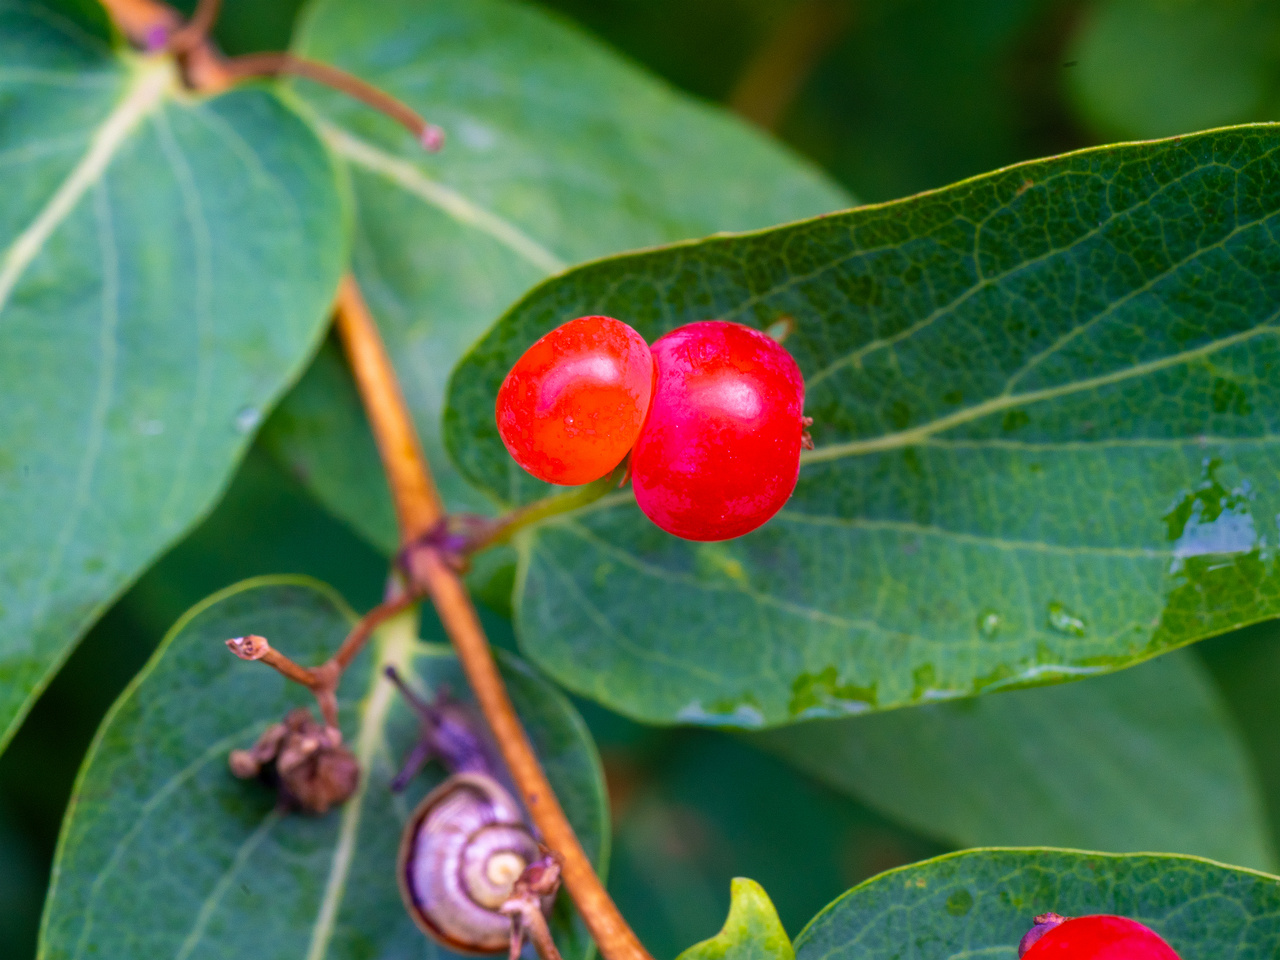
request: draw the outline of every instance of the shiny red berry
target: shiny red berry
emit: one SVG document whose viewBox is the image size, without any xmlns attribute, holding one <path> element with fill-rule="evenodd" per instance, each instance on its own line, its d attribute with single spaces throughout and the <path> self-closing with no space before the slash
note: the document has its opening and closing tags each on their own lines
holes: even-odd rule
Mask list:
<svg viewBox="0 0 1280 960">
<path fill-rule="evenodd" d="M 1037 923 L 1023 940 L 1020 950 L 1021 960 L 1179 960 L 1178 955 L 1158 934 L 1137 921 L 1117 916 L 1102 915 L 1088 916 L 1065 920 L 1050 913 L 1043 918 L 1037 917 Z"/>
<path fill-rule="evenodd" d="M 504 444 L 515 460 L 533 476 L 551 483 L 567 485 L 583 484 L 604 477 L 619 464 L 635 443 L 649 409 L 655 382 L 655 365 L 646 341 L 628 325 L 610 317 L 586 316 L 564 323 L 535 342 L 512 367 L 499 390 L 496 407 L 497 425 Z"/>
<path fill-rule="evenodd" d="M 689 540 L 710 541 L 737 537 L 759 527 L 781 508 L 796 486 L 805 422 L 803 418 L 804 382 L 797 364 L 784 347 L 763 333 L 736 323 L 706 320 L 681 327 L 657 340 L 651 348 L 657 367 L 657 385 L 647 421 L 632 454 L 631 469 L 636 500 L 643 512 L 662 529 Z"/>
</svg>

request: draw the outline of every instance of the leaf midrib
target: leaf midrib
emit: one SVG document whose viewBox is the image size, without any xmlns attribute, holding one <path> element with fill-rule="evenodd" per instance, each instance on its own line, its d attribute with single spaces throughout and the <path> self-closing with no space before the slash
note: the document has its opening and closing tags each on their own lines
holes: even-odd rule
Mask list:
<svg viewBox="0 0 1280 960">
<path fill-rule="evenodd" d="M 403 673 L 411 673 L 414 654 L 419 644 L 416 614 L 411 611 L 390 620 L 375 635 L 375 661 L 371 669 L 370 689 L 362 706 L 354 750 L 362 774 L 356 791 L 343 806 L 337 841 L 329 873 L 313 927 L 305 960 L 325 960 L 345 894 L 346 884 L 355 855 L 373 758 L 383 743 L 385 724 L 395 696 L 393 685 L 381 681 L 387 666 L 394 666 Z"/>
<path fill-rule="evenodd" d="M 90 140 L 88 149 L 29 225 L 15 237 L 0 259 L 0 314 L 4 309 L 18 282 L 52 235 L 77 206 L 91 187 L 98 183 L 125 142 L 143 121 L 160 107 L 175 81 L 174 69 L 168 58 L 157 58 L 140 60 L 121 100 L 96 129 Z"/>
<path fill-rule="evenodd" d="M 417 199 L 439 210 L 461 225 L 474 229 L 491 237 L 544 274 L 557 274 L 569 265 L 505 218 L 475 202 L 454 189 L 428 177 L 411 163 L 387 153 L 332 122 L 316 117 L 314 122 L 328 145 L 343 158 L 362 168 L 380 176 Z"/>
</svg>

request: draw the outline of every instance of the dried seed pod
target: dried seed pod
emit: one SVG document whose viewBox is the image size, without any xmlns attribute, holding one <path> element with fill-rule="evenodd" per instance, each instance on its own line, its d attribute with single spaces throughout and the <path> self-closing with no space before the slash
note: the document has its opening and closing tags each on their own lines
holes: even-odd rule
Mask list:
<svg viewBox="0 0 1280 960">
<path fill-rule="evenodd" d="M 300 708 L 289 711 L 283 722 L 270 726 L 251 750 L 233 750 L 228 759 L 233 775 L 243 779 L 258 777 L 277 790 L 280 805 L 312 814 L 323 814 L 333 806 L 342 803 L 355 791 L 359 778 L 359 766 L 354 756 L 343 746 L 341 732 L 336 728 L 317 723 L 307 709 Z"/>
<path fill-rule="evenodd" d="M 524 823 L 521 809 L 509 792 L 490 775 L 470 771 L 451 776 L 423 799 L 408 821 L 402 837 L 398 863 L 399 884 L 406 908 L 420 928 L 449 948 L 474 955 L 505 950 L 511 935 L 511 919 L 499 911 L 527 866 L 540 858 L 539 846 Z M 551 907 L 549 896 L 543 909 Z"/>
</svg>

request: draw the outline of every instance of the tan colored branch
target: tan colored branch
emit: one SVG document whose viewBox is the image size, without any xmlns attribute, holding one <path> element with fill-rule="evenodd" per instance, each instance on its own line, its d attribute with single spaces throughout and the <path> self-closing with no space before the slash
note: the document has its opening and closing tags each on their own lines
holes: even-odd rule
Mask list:
<svg viewBox="0 0 1280 960">
<path fill-rule="evenodd" d="M 287 52 L 261 52 L 234 57 L 225 61 L 223 65 L 232 80 L 268 75 L 289 74 L 302 77 L 340 91 L 391 118 L 410 131 L 425 149 L 436 152 L 443 146 L 444 134 L 440 128 L 429 123 L 408 105 L 380 89 L 352 74 L 328 64 L 300 57 Z"/>
<path fill-rule="evenodd" d="M 459 575 L 438 550 L 427 547 L 408 552 L 411 581 L 427 591 L 453 644 L 465 674 L 525 804 L 546 844 L 563 858 L 563 879 L 605 960 L 653 960 L 617 909 L 592 867 L 545 775 L 508 695 L 474 607 Z M 339 294 L 336 328 L 349 358 L 383 461 L 400 521 L 402 543 L 410 544 L 436 525 L 442 515 L 441 504 L 381 339 L 352 278 L 346 278 Z"/>
<path fill-rule="evenodd" d="M 433 529 L 443 516 L 443 508 L 395 374 L 378 331 L 354 279 L 349 275 L 343 279 L 338 293 L 335 326 L 348 360 L 382 459 L 396 511 L 402 542 L 415 540 Z"/>
<path fill-rule="evenodd" d="M 204 43 L 216 22 L 221 6 L 221 0 L 198 0 L 196 8 L 189 22 L 170 36 L 168 48 L 175 53 L 184 53 Z"/>
<path fill-rule="evenodd" d="M 851 0 L 800 0 L 774 33 L 748 63 L 729 98 L 731 109 L 766 130 L 775 130 L 822 58 L 841 38 L 852 21 Z"/>
</svg>

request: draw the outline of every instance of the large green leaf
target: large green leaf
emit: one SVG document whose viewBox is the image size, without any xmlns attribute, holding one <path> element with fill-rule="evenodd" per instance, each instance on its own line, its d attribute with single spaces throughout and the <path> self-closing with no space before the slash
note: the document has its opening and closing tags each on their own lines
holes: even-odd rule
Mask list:
<svg viewBox="0 0 1280 960">
<path fill-rule="evenodd" d="M 1280 127 L 1262 124 L 1153 143 L 1097 149 L 1014 167 L 917 197 L 753 234 L 720 238 L 596 262 L 542 284 L 506 315 L 455 371 L 446 418 L 448 448 L 473 481 L 512 505 L 549 493 L 509 459 L 491 413 L 501 377 L 534 338 L 572 315 L 601 312 L 626 319 L 650 339 L 680 324 L 709 317 L 795 328 L 786 342 L 805 374 L 816 449 L 805 456 L 797 491 L 781 514 L 758 532 L 734 541 L 701 545 L 676 540 L 646 522 L 625 491 L 527 530 L 521 538 L 516 622 L 526 654 L 571 688 L 642 719 L 757 725 L 906 705 L 1112 670 L 1247 621 L 1280 614 L 1273 520 L 1280 511 L 1276 326 L 1280 302 Z"/>
<path fill-rule="evenodd" d="M 419 955 L 431 948 L 402 909 L 394 868 L 402 822 L 437 776 L 419 776 L 405 796 L 391 794 L 387 785 L 416 738 L 416 721 L 382 673 L 392 663 L 425 690 L 447 685 L 458 695 L 466 688 L 449 648 L 419 642 L 412 616 L 391 622 L 352 666 L 341 697 L 344 732 L 364 771 L 360 790 L 342 808 L 324 817 L 283 816 L 274 809 L 274 796 L 259 784 L 234 780 L 225 763 L 230 748 L 249 745 L 268 724 L 311 697 L 262 665 L 245 664 L 228 655 L 222 640 L 254 630 L 267 636 L 302 662 L 317 662 L 336 647 L 352 621 L 336 595 L 303 578 L 271 578 L 243 583 L 203 602 L 178 623 L 145 671 L 109 714 L 85 762 L 64 825 L 41 936 L 40 957 L 55 960 L 89 957 L 170 958 L 359 958 Z M 563 804 L 590 856 L 601 865 L 607 856 L 608 823 L 599 760 L 580 720 L 562 696 L 514 658 L 503 658 L 503 670 L 514 700 Z M 589 943 L 559 915 L 557 925 L 569 957 L 585 958 Z"/>
<path fill-rule="evenodd" d="M 314 350 L 344 258 L 343 212 L 333 164 L 322 144 L 285 102 L 264 89 L 244 89 L 206 100 L 187 92 L 167 61 L 117 51 L 41 5 L 0 0 L 0 295 L 0 745 L 6 741 L 28 706 L 79 635 L 130 581 L 213 504 L 260 419 Z"/>
<path fill-rule="evenodd" d="M 1183 960 L 1251 960 L 1276 956 L 1280 946 L 1280 879 L 1195 858 L 1154 855 L 1117 856 L 1047 849 L 990 849 L 961 852 L 885 873 L 849 891 L 819 914 L 795 940 L 798 960 L 1016 960 L 1018 942 L 1032 924 L 1033 916 L 1051 911 L 1070 916 L 1104 913 L 1131 917 L 1161 933 Z"/>
<path fill-rule="evenodd" d="M 1191 652 L 1181 651 L 1121 673 L 1052 688 L 1018 691 L 863 717 L 805 723 L 754 735 L 751 739 L 829 784 L 850 793 L 918 829 L 960 846 L 1032 844 L 1123 851 L 1159 850 L 1203 856 L 1266 870 L 1276 865 L 1261 793 L 1245 748 L 1203 667 Z"/>
<path fill-rule="evenodd" d="M 439 422 L 447 378 L 455 362 L 501 311 L 532 284 L 576 261 L 722 230 L 748 230 L 849 205 L 847 197 L 810 167 L 728 115 L 682 98 L 569 25 L 530 6 L 503 0 L 402 0 L 372 4 L 357 0 L 318 0 L 301 26 L 295 50 L 358 74 L 406 101 L 448 132 L 448 143 L 439 155 L 427 155 L 408 133 L 347 98 L 305 84 L 297 89 L 317 111 L 328 143 L 349 165 L 359 211 L 353 267 L 382 330 L 442 490 L 453 506 L 485 510 L 493 505 L 467 489 L 443 453 Z M 351 456 L 345 464 L 325 451 L 368 447 L 338 364 L 325 364 L 307 377 L 270 427 L 271 443 L 329 506 L 376 542 L 395 546 L 377 465 Z"/>
</svg>

